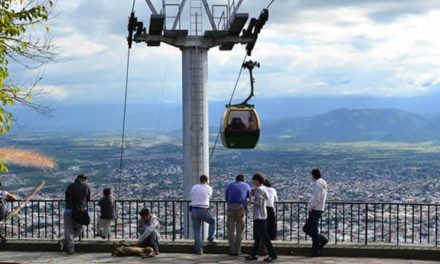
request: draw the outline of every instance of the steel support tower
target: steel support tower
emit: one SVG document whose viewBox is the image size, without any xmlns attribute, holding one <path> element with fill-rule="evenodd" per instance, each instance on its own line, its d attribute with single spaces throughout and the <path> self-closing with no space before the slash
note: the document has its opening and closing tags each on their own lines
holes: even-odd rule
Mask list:
<svg viewBox="0 0 440 264">
<path fill-rule="evenodd" d="M 218 46 L 225 51 L 232 50 L 235 44 L 246 44 L 247 53 L 250 55 L 261 29 L 268 18 L 268 12 L 265 8 L 258 18 L 252 18 L 248 24 L 247 28 L 243 30 L 250 16 L 246 13 L 237 13 L 243 0 L 234 1 L 228 0 L 221 0 L 226 4 L 209 5 L 207 0 L 190 0 L 189 7 L 186 0 L 182 0 L 179 5 L 174 3 L 177 1 L 162 1 L 161 9 L 159 13 L 151 0 L 145 0 L 151 12 L 148 31 L 132 12 L 128 24 L 129 35 L 127 39 L 130 48 L 133 42 L 145 42 L 149 46 L 159 46 L 162 42 L 178 48 L 182 51 L 182 74 L 183 126 L 183 199 L 189 200 L 191 187 L 198 182 L 199 177 L 203 174 L 209 175 L 209 128 L 207 90 L 208 62 L 208 49 Z M 181 29 L 181 25 L 190 23 L 188 29 Z M 189 11 L 189 17 L 182 19 L 184 13 Z M 207 22 L 209 29 L 205 30 L 202 25 Z M 184 232 L 189 236 L 189 232 Z"/>
</svg>

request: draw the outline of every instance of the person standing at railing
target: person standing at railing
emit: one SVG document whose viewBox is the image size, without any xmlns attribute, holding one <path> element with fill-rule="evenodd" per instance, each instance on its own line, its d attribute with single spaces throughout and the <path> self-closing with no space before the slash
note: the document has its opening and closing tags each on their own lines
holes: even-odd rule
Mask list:
<svg viewBox="0 0 440 264">
<path fill-rule="evenodd" d="M 102 191 L 104 196 L 98 203 L 99 207 L 100 205 L 101 213 L 99 221 L 99 231 L 97 235 L 101 236 L 104 239 L 110 239 L 110 226 L 112 222 L 116 217 L 115 210 L 115 200 L 112 194 L 111 188 L 106 188 Z"/>
<path fill-rule="evenodd" d="M 61 240 L 60 242 L 61 250 L 69 254 L 73 254 L 75 250 L 74 249 L 74 239 L 80 235 L 82 228 L 82 224 L 75 220 L 73 214 L 77 212 L 81 212 L 88 217 L 87 208 L 87 202 L 90 201 L 90 189 L 87 183 L 88 177 L 83 174 L 78 175 L 74 182 L 69 184 L 66 190 L 65 195 L 64 227 L 64 242 Z"/>
<path fill-rule="evenodd" d="M 229 245 L 229 255 L 234 256 L 239 256 L 241 253 L 241 244 L 243 239 L 243 235 L 245 227 L 244 219 L 245 217 L 247 206 L 247 200 L 250 196 L 251 188 L 245 181 L 245 176 L 241 174 L 236 176 L 236 180 L 234 183 L 230 183 L 227 187 L 225 194 L 227 205 L 227 234 Z"/>
<path fill-rule="evenodd" d="M 273 186 L 272 188 L 272 183 L 270 180 L 266 178 L 263 183 L 266 188 L 266 191 L 268 196 L 267 205 L 266 203 L 267 211 L 267 219 L 269 238 L 270 236 L 271 240 L 276 240 L 277 236 L 277 227 L 276 216 L 275 205 L 278 201 L 277 191 Z"/>
<path fill-rule="evenodd" d="M 327 185 L 326 181 L 322 178 L 320 170 L 316 168 L 311 171 L 312 181 L 313 181 L 312 188 L 311 197 L 308 204 L 308 209 L 309 213 L 308 218 L 305 225 L 303 229 L 306 234 L 312 238 L 312 248 L 311 257 L 316 257 L 320 256 L 322 248 L 328 243 L 328 239 L 321 235 L 318 230 L 319 222 L 324 211 L 326 201 L 327 193 Z"/>
<path fill-rule="evenodd" d="M 267 210 L 266 206 L 268 198 L 266 188 L 263 184 L 265 178 L 260 174 L 255 174 L 252 179 L 252 181 L 255 187 L 255 196 L 253 201 L 249 199 L 247 204 L 252 204 L 254 207 L 254 233 L 255 240 L 251 255 L 247 256 L 245 260 L 258 260 L 258 254 L 260 250 L 262 243 L 267 248 L 269 255 L 264 261 L 267 262 L 272 262 L 278 258 L 268 233 L 267 222 Z"/>
<path fill-rule="evenodd" d="M 213 192 L 212 188 L 209 184 L 208 178 L 205 174 L 200 177 L 200 183 L 193 186 L 190 193 L 191 202 L 190 204 L 191 218 L 193 226 L 195 245 L 195 253 L 198 255 L 203 255 L 203 247 L 201 231 L 201 227 L 203 222 L 209 223 L 208 239 L 209 245 L 217 245 L 214 241 L 215 229 L 215 220 L 210 211 L 210 200 L 212 196 Z"/>
<path fill-rule="evenodd" d="M 0 181 L 0 223 L 3 223 L 6 219 L 8 215 L 9 211 L 7 202 L 12 202 L 17 200 L 17 198 L 12 194 L 4 190 L 3 191 L 2 184 Z M 1 243 L 5 243 L 7 239 L 6 238 L 1 232 L 1 231 L 5 229 L 1 228 L 0 231 L 0 239 Z"/>
<path fill-rule="evenodd" d="M 149 247 L 153 248 L 155 256 L 159 254 L 159 245 L 160 235 L 159 230 L 160 224 L 158 218 L 147 209 L 145 208 L 139 212 L 140 217 L 138 227 L 138 232 L 140 236 L 138 240 L 138 246 L 145 248 L 145 247 Z"/>
</svg>

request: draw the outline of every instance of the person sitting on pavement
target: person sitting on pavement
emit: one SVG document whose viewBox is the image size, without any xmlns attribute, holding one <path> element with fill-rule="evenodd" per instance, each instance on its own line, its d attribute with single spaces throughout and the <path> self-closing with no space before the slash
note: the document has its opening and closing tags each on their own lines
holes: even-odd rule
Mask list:
<svg viewBox="0 0 440 264">
<path fill-rule="evenodd" d="M 159 246 L 160 234 L 159 230 L 160 224 L 158 218 L 147 209 L 145 208 L 139 212 L 140 217 L 138 227 L 138 232 L 140 236 L 138 240 L 138 245 L 141 247 L 149 247 L 153 248 L 155 255 L 159 254 Z"/>
</svg>

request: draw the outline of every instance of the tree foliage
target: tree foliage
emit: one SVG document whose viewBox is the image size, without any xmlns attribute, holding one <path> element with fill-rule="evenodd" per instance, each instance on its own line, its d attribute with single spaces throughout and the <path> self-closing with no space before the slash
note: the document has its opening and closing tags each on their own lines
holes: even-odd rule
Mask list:
<svg viewBox="0 0 440 264">
<path fill-rule="evenodd" d="M 47 23 L 54 5 L 53 0 L 0 0 L 0 134 L 3 134 L 11 129 L 13 121 L 13 116 L 10 109 L 17 103 L 30 107 L 41 112 L 45 109 L 40 105 L 32 102 L 33 88 L 40 78 L 36 81 L 29 85 L 20 84 L 18 80 L 11 78 L 8 66 L 12 61 L 26 68 L 37 69 L 49 62 L 53 61 L 56 55 L 51 44 L 50 31 Z M 0 163 L 0 171 L 5 171 L 6 167 Z"/>
</svg>

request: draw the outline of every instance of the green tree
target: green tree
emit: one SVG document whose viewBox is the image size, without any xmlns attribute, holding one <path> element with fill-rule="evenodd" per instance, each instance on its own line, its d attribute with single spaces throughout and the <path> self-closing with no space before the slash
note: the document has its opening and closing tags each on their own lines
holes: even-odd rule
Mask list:
<svg viewBox="0 0 440 264">
<path fill-rule="evenodd" d="M 41 112 L 45 112 L 45 107 L 33 102 L 32 99 L 36 83 L 41 79 L 40 73 L 37 79 L 29 84 L 20 84 L 20 80 L 14 80 L 10 75 L 8 68 L 9 62 L 12 61 L 26 68 L 34 69 L 38 69 L 49 62 L 54 61 L 56 55 L 51 41 L 50 30 L 47 23 L 54 5 L 53 1 L 49 0 L 0 0 L 0 135 L 10 130 L 14 119 L 11 109 L 14 105 L 18 103 Z M 0 171 L 7 171 L 7 169 L 0 160 Z"/>
</svg>

